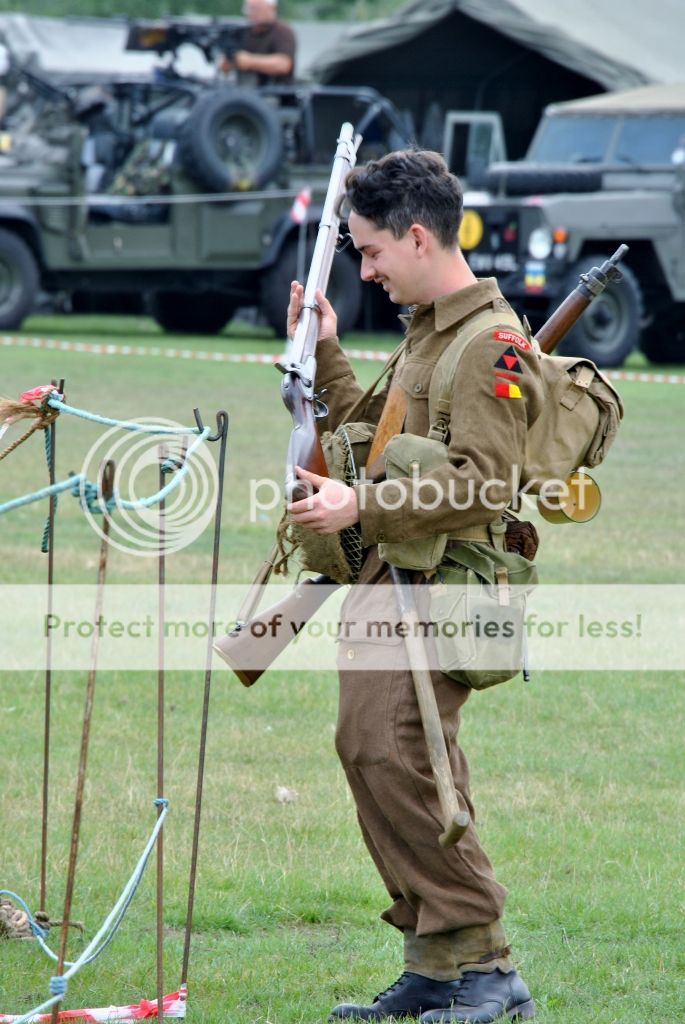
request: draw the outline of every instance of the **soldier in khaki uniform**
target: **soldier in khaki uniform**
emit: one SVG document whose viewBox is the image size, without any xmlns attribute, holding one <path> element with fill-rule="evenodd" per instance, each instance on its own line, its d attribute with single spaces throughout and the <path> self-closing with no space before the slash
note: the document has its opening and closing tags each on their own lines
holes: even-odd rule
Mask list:
<svg viewBox="0 0 685 1024">
<path fill-rule="evenodd" d="M 289 506 L 294 522 L 325 535 L 359 523 L 366 553 L 359 583 L 388 583 L 390 570 L 378 557 L 379 542 L 406 541 L 445 531 L 454 536 L 485 531 L 513 496 L 511 465 L 522 466 L 526 432 L 540 411 L 542 396 L 537 357 L 525 335 L 511 330 L 511 313 L 493 278 L 477 281 L 456 244 L 463 206 L 461 187 L 437 153 L 404 150 L 352 170 L 345 183 L 350 235 L 361 256 L 361 278 L 381 285 L 395 303 L 415 305 L 408 326 L 405 355 L 394 376 L 407 397 L 403 431 L 426 437 L 429 428 L 428 389 L 436 362 L 466 320 L 488 307 L 508 314 L 502 330 L 485 330 L 468 344 L 458 364 L 453 384 L 448 461 L 429 474 L 444 496 L 432 509 L 414 506 L 411 480 L 385 480 L 382 466 L 370 466 L 370 477 L 356 487 L 301 471 L 316 493 Z M 441 816 L 410 672 L 392 641 L 380 646 L 375 669 L 354 671 L 357 648 L 353 631 L 343 633 L 340 655 L 340 703 L 336 746 L 355 800 L 364 840 L 393 901 L 381 917 L 404 933 L 404 970 L 399 979 L 369 1005 L 345 1004 L 334 1007 L 330 1020 L 421 1016 L 422 1021 L 490 1022 L 505 1013 L 512 1019 L 532 1019 L 536 1010 L 529 991 L 514 969 L 501 920 L 506 891 L 497 880 L 472 824 L 455 848 L 440 847 Z M 345 421 L 363 393 L 337 340 L 335 312 L 320 292 L 321 321 L 317 355 L 317 387 L 326 388 L 330 429 Z M 456 741 L 460 712 L 470 690 L 436 670 L 432 677 L 459 800 L 474 819 L 466 760 Z M 352 588 L 344 612 L 348 622 L 362 621 L 369 588 Z M 391 382 L 357 418 L 379 423 Z M 302 285 L 293 282 L 288 313 L 289 334 L 293 333 L 303 296 Z M 405 485 L 405 503 L 398 507 L 399 485 Z"/>
</svg>

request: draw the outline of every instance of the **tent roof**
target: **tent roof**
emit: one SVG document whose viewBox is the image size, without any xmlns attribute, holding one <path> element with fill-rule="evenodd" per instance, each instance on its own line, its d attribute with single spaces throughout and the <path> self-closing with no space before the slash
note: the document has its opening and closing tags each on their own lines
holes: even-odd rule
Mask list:
<svg viewBox="0 0 685 1024">
<path fill-rule="evenodd" d="M 678 83 L 660 84 L 554 104 L 546 108 L 553 113 L 572 113 L 576 112 L 593 114 L 618 113 L 685 113 L 685 81 Z"/>
<path fill-rule="evenodd" d="M 122 18 L 69 17 L 58 18 L 14 14 L 0 14 L 0 38 L 18 58 L 24 59 L 35 53 L 39 68 L 49 73 L 63 73 L 91 78 L 104 74 L 145 76 L 167 59 L 154 53 L 130 52 L 123 49 L 129 20 Z M 308 78 L 311 63 L 323 50 L 332 46 L 342 33 L 343 25 L 337 22 L 291 22 L 298 41 L 297 68 L 298 78 Z M 183 75 L 211 78 L 217 73 L 198 48 L 192 45 L 184 45 L 179 49 L 176 69 Z"/>
<path fill-rule="evenodd" d="M 409 41 L 452 13 L 463 14 L 544 55 L 553 61 L 593 80 L 608 90 L 627 88 L 650 82 L 672 82 L 683 77 L 683 41 L 685 37 L 685 3 L 681 0 L 653 0 L 648 9 L 645 0 L 487 0 L 411 0 L 390 17 L 371 22 L 347 31 L 333 49 L 324 52 L 312 64 L 312 73 L 325 81 L 333 77 L 341 66 L 357 58 L 382 51 Z"/>
</svg>

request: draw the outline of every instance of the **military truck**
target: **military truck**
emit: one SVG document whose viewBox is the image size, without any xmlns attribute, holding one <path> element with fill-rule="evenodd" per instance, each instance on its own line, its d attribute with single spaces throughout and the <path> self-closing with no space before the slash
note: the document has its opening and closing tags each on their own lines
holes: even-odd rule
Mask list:
<svg viewBox="0 0 685 1024">
<path fill-rule="evenodd" d="M 34 69 L 14 67 L 7 79 L 15 84 L 0 138 L 0 329 L 17 328 L 33 309 L 39 292 L 78 302 L 79 297 L 141 299 L 165 331 L 211 333 L 221 330 L 240 307 L 259 307 L 264 319 L 282 336 L 290 281 L 306 267 L 326 190 L 340 124 L 350 120 L 364 136 L 360 160 L 406 144 L 408 126 L 393 106 L 374 90 L 301 85 L 248 88 L 220 81 L 199 81 L 177 76 L 171 66 L 141 78 L 115 78 L 88 85 L 53 84 Z M 335 258 L 329 293 L 338 310 L 342 333 L 361 320 L 369 328 L 390 314 L 387 299 L 360 282 L 356 254 L 350 246 Z M 161 23 L 152 41 L 163 50 Z"/>
<path fill-rule="evenodd" d="M 546 109 L 524 160 L 477 166 L 470 177 L 460 241 L 471 267 L 478 276 L 496 275 L 506 297 L 534 326 L 543 321 L 577 282 L 578 275 L 611 255 L 622 241 L 629 245 L 622 281 L 607 288 L 560 346 L 560 351 L 588 356 L 601 366 L 617 366 L 638 346 L 655 363 L 685 362 L 685 85 L 659 85 L 552 105 Z"/>
</svg>

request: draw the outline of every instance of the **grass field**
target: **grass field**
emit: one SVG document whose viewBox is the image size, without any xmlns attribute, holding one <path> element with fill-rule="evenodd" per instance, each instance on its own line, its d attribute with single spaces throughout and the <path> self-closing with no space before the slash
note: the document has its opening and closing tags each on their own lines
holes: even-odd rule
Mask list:
<svg viewBox="0 0 685 1024">
<path fill-rule="evenodd" d="M 684 777 L 682 679 L 677 672 L 545 672 L 472 697 L 464 713 L 462 742 L 469 756 L 481 834 L 502 882 L 510 889 L 506 921 L 518 964 L 537 1001 L 543 1024 L 675 1024 L 684 1018 L 683 785 Z M 353 806 L 333 749 L 337 681 L 332 673 L 271 673 L 249 692 L 220 667 L 213 678 L 198 886 L 189 981 L 189 1020 L 307 1024 L 325 1020 L 331 1006 L 344 998 L 368 999 L 395 979 L 401 968 L 399 936 L 377 919 L 387 899 L 358 835 Z M 289 421 L 278 395 L 279 375 L 270 366 L 0 347 L 0 395 L 11 396 L 53 377 L 65 377 L 69 402 L 116 418 L 168 416 L 190 425 L 194 405 L 211 424 L 218 409 L 229 410 L 230 428 L 221 565 L 223 582 L 247 582 L 271 546 L 277 512 L 250 523 L 247 503 L 249 476 L 281 478 Z M 628 412 L 609 461 L 596 472 L 605 503 L 599 518 L 585 526 L 553 527 L 541 522 L 540 575 L 548 582 L 680 583 L 683 563 L 682 443 L 684 386 L 626 381 L 619 386 Z M 156 677 L 154 673 L 102 673 L 98 678 L 73 917 L 92 935 L 119 894 L 154 822 Z M 0 676 L 0 887 L 15 890 L 37 907 L 39 869 L 43 675 L 2 672 Z M 179 979 L 202 695 L 202 673 L 173 673 L 167 676 L 167 795 L 172 803 L 165 834 L 166 991 L 174 990 Z M 110 1005 L 155 996 L 154 868 L 152 864 L 119 934 L 101 958 L 72 981 L 64 1006 Z M 56 918 L 61 914 L 86 673 L 62 672 L 54 680 L 47 910 Z M 42 317 L 27 323 L 26 335 L 227 352 L 271 352 L 279 346 L 267 331 L 236 326 L 219 338 L 166 338 L 146 319 Z M 0 518 L 3 583 L 42 583 L 47 569 L 39 549 L 46 508 L 34 504 Z M 46 998 L 51 966 L 32 942 L 1 945 L 0 1012 L 22 1012 Z M 55 563 L 57 582 L 93 583 L 99 543 L 72 497 L 60 498 Z M 47 483 L 42 443 L 34 437 L 0 464 L 0 503 Z M 63 415 L 58 426 L 57 477 L 77 469 L 102 429 Z M 168 561 L 169 581 L 202 582 L 209 577 L 210 533 Z M 113 552 L 108 572 L 111 582 L 150 581 L 156 572 L 153 562 Z M 392 348 L 394 337 L 354 336 L 351 347 Z M 297 799 L 281 805 L 274 796 L 278 784 L 296 791 Z M 359 376 L 370 381 L 377 365 L 358 362 Z M 73 938 L 68 952 L 76 954 L 83 940 Z"/>
</svg>

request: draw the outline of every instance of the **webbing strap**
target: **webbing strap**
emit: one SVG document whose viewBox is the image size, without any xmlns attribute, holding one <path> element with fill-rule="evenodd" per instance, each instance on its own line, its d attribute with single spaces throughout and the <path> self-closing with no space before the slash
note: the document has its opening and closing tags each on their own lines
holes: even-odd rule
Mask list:
<svg viewBox="0 0 685 1024">
<path fill-rule="evenodd" d="M 449 432 L 451 413 L 453 384 L 459 362 L 468 344 L 478 335 L 490 327 L 494 328 L 500 326 L 516 328 L 517 333 L 521 333 L 521 323 L 505 301 L 495 298 L 490 304 L 460 325 L 454 339 L 440 357 L 433 372 L 429 394 L 429 406 L 430 428 L 427 437 L 444 442 Z"/>
</svg>

